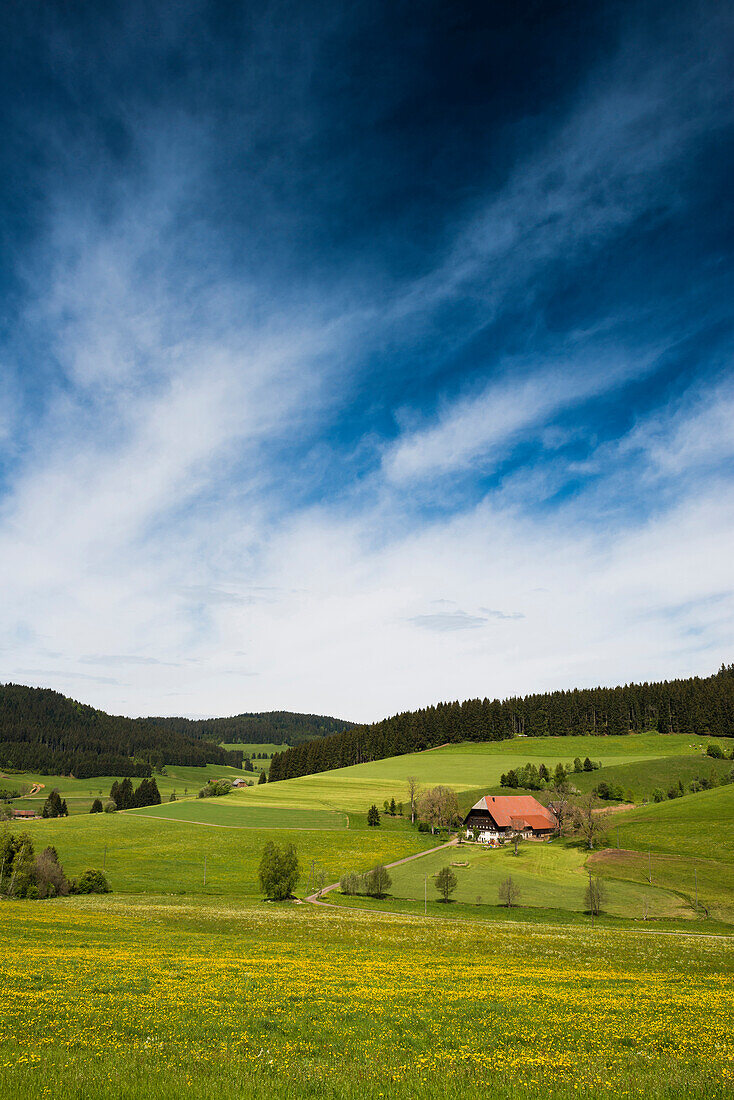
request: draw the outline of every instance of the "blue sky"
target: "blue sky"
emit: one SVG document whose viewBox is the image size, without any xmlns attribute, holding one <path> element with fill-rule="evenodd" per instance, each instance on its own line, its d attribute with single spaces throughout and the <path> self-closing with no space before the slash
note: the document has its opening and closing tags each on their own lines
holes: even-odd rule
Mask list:
<svg viewBox="0 0 734 1100">
<path fill-rule="evenodd" d="M 5 6 L 0 73 L 0 572 L 0 679 L 53 687 L 115 712 L 204 715 L 266 708 L 316 711 L 364 720 L 441 700 L 706 673 L 731 659 L 734 616 L 734 378 L 732 374 L 732 16 L 720 3 L 459 4 L 183 3 Z"/>
</svg>

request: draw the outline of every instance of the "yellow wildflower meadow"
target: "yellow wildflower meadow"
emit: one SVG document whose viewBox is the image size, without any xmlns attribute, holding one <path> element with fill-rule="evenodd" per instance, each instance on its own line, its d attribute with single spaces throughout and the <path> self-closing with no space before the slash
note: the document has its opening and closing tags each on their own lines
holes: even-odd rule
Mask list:
<svg viewBox="0 0 734 1100">
<path fill-rule="evenodd" d="M 7 902 L 0 906 L 3 993 L 0 999 L 0 1087 L 4 1096 L 104 1097 L 243 1096 L 327 1097 L 730 1096 L 734 1085 L 732 940 L 496 923 L 485 926 L 313 909 L 307 906 L 92 897 L 39 902 Z"/>
</svg>

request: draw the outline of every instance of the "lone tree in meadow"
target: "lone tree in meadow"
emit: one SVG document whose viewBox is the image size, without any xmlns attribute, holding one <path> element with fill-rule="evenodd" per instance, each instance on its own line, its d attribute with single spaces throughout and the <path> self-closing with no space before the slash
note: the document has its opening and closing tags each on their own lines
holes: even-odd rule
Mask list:
<svg viewBox="0 0 734 1100">
<path fill-rule="evenodd" d="M 602 817 L 597 811 L 599 804 L 597 796 L 592 792 L 575 808 L 574 818 L 577 831 L 586 841 L 588 849 L 593 849 L 595 839 L 604 831 L 604 825 Z"/>
<path fill-rule="evenodd" d="M 517 902 L 521 893 L 520 889 L 510 875 L 500 885 L 498 889 L 498 894 L 500 902 L 509 908 L 514 906 Z"/>
<path fill-rule="evenodd" d="M 450 901 L 450 896 L 455 890 L 458 884 L 457 878 L 450 866 L 444 866 L 437 874 L 435 880 L 436 887 L 444 902 Z"/>
<path fill-rule="evenodd" d="M 372 804 L 367 813 L 367 822 L 368 826 L 380 826 L 380 815 L 376 805 Z"/>
<path fill-rule="evenodd" d="M 585 893 L 585 897 L 586 911 L 590 913 L 594 916 L 598 916 L 607 900 L 607 895 L 606 886 L 602 879 L 589 875 L 589 878 Z"/>
<path fill-rule="evenodd" d="M 258 785 L 263 784 L 267 782 L 267 774 L 263 769 L 260 774 L 258 781 Z"/>
<path fill-rule="evenodd" d="M 269 898 L 275 900 L 285 900 L 291 896 L 300 877 L 300 871 L 296 848 L 292 844 L 281 847 L 270 840 L 264 847 L 259 867 L 259 880 L 263 893 Z"/>
<path fill-rule="evenodd" d="M 100 798 L 95 798 L 90 809 L 90 813 L 99 813 L 103 812 L 103 805 Z"/>
</svg>

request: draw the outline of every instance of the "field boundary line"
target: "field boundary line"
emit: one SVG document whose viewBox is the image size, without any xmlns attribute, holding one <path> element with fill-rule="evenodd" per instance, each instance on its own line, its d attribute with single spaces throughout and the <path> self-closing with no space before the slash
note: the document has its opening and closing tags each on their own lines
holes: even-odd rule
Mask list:
<svg viewBox="0 0 734 1100">
<path fill-rule="evenodd" d="M 294 826 L 288 826 L 232 825 L 197 821 L 190 819 L 183 819 L 175 817 L 161 816 L 150 814 L 142 814 L 137 812 L 129 816 L 173 823 L 185 823 L 197 825 L 204 827 L 211 827 L 240 830 L 247 830 L 254 829 L 265 831 L 342 831 L 345 827 L 339 826 L 332 829 L 320 827 Z M 122 814 L 128 811 L 121 811 Z"/>
</svg>

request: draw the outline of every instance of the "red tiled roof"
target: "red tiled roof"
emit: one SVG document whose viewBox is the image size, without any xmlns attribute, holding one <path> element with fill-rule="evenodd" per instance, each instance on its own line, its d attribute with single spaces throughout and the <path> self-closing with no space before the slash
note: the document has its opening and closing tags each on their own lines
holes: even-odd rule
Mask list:
<svg viewBox="0 0 734 1100">
<path fill-rule="evenodd" d="M 532 796 L 484 796 L 471 808 L 480 811 L 488 811 L 499 828 L 511 827 L 513 822 L 522 819 L 535 830 L 548 829 L 556 826 L 556 820 L 552 812 L 544 807 Z"/>
</svg>

